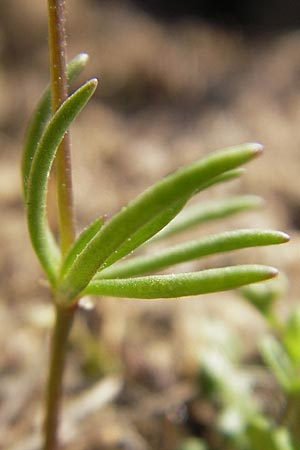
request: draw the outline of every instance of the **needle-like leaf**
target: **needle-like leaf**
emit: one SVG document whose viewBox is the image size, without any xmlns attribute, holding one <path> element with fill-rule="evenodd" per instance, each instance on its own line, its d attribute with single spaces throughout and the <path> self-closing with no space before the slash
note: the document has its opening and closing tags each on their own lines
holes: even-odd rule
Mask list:
<svg viewBox="0 0 300 450">
<path fill-rule="evenodd" d="M 261 345 L 261 349 L 262 355 L 266 363 L 271 369 L 280 384 L 286 392 L 291 393 L 295 392 L 299 393 L 300 389 L 300 382 L 299 378 L 298 369 L 293 364 L 286 351 L 278 341 L 272 336 L 268 336 L 263 339 Z"/>
<path fill-rule="evenodd" d="M 50 87 L 48 86 L 41 98 L 33 114 L 26 133 L 25 140 L 24 149 L 22 157 L 21 170 L 22 174 L 23 192 L 24 198 L 26 200 L 28 180 L 32 162 L 40 139 L 47 123 L 51 116 L 51 98 Z M 67 75 L 68 83 L 71 84 L 77 77 L 84 68 L 88 60 L 88 55 L 85 53 L 80 53 L 72 60 L 71 60 L 67 66 Z"/>
<path fill-rule="evenodd" d="M 241 212 L 259 207 L 264 203 L 260 197 L 252 195 L 244 195 L 225 199 L 209 201 L 196 204 L 187 208 L 180 214 L 166 227 L 154 238 L 157 239 L 161 239 L 181 232 L 205 222 L 224 218 Z"/>
<path fill-rule="evenodd" d="M 130 253 L 137 248 L 146 243 L 152 242 L 156 239 L 156 234 L 172 221 L 183 208 L 188 200 L 188 198 L 184 199 L 181 199 L 171 207 L 165 210 L 160 214 L 156 216 L 153 220 L 149 222 L 126 240 L 105 262 L 105 267 L 107 267 Z M 198 192 L 221 182 L 230 181 L 231 179 L 241 175 L 241 171 L 237 169 L 230 171 L 214 178 L 204 185 L 199 188 Z M 154 240 L 150 240 L 153 236 Z"/>
<path fill-rule="evenodd" d="M 244 248 L 285 243 L 289 240 L 289 236 L 283 232 L 267 230 L 251 229 L 247 230 L 239 230 L 229 231 L 213 235 L 197 240 L 190 241 L 182 244 L 176 245 L 170 248 L 162 250 L 158 253 L 148 256 L 144 256 L 136 257 L 124 262 L 112 266 L 97 273 L 94 279 L 123 278 L 140 275 L 160 270 L 167 267 L 195 259 L 210 255 Z"/>
<path fill-rule="evenodd" d="M 111 264 L 117 260 L 130 253 L 134 249 L 141 245 L 145 241 L 159 230 L 175 216 L 182 208 L 187 201 L 180 201 L 180 202 L 162 213 L 158 216 L 151 222 L 144 227 L 139 230 L 132 238 L 127 239 L 123 245 L 107 259 L 106 266 L 107 267 Z M 87 244 L 92 240 L 96 233 L 90 235 L 88 240 L 86 240 L 85 245 L 73 251 L 73 246 L 69 253 L 63 262 L 62 267 L 60 272 L 60 276 L 63 277 L 70 268 L 71 266 L 80 255 L 80 254 L 84 249 Z"/>
<path fill-rule="evenodd" d="M 98 218 L 82 231 L 75 241 L 65 257 L 63 263 L 63 270 L 60 272 L 66 271 L 72 264 L 76 258 L 78 256 L 88 243 L 102 227 L 105 221 L 105 217 L 100 217 L 102 218 Z"/>
<path fill-rule="evenodd" d="M 278 272 L 275 268 L 267 266 L 257 265 L 241 265 L 230 267 L 220 268 L 204 270 L 199 272 L 174 274 L 170 275 L 157 275 L 126 279 L 95 280 L 90 282 L 83 292 L 84 295 L 89 294 L 131 298 L 149 299 L 172 298 L 197 295 L 233 289 L 248 284 L 265 280 L 276 276 Z"/>
<path fill-rule="evenodd" d="M 258 144 L 245 144 L 217 152 L 184 167 L 163 179 L 145 191 L 113 217 L 94 237 L 74 262 L 72 266 L 59 283 L 58 297 L 62 303 L 72 299 L 83 290 L 100 267 L 105 267 L 104 263 L 126 240 L 130 238 L 140 229 L 165 210 L 171 207 L 179 201 L 192 196 L 216 177 L 243 164 L 250 160 L 262 151 L 262 146 Z"/>
<path fill-rule="evenodd" d="M 108 267 L 116 261 L 127 255 L 135 249 L 145 243 L 174 218 L 177 214 L 185 205 L 187 200 L 183 199 L 157 216 L 151 221 L 141 228 L 132 236 L 125 241 L 119 248 L 119 249 L 110 256 L 105 263 L 105 267 Z M 234 169 L 214 178 L 209 184 L 209 186 L 223 182 L 228 181 L 241 175 L 245 171 L 242 169 Z M 66 258 L 63 263 L 61 271 L 61 276 L 63 276 L 78 256 L 88 242 L 88 239 L 80 250 L 78 248 L 68 256 Z M 90 235 L 89 239 L 91 240 L 95 235 Z"/>
<path fill-rule="evenodd" d="M 59 254 L 55 241 L 47 223 L 46 212 L 46 199 L 48 180 L 57 149 L 65 133 L 70 125 L 77 115 L 85 105 L 95 90 L 97 83 L 97 79 L 92 79 L 86 83 L 67 99 L 57 111 L 50 120 L 42 135 L 33 160 L 28 182 L 27 201 L 27 214 L 28 226 L 32 243 L 38 257 L 53 286 L 55 283 Z"/>
</svg>

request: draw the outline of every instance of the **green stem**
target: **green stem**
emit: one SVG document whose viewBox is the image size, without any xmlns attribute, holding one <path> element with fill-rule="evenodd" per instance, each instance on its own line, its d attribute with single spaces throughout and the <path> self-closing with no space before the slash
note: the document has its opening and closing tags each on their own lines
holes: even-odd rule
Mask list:
<svg viewBox="0 0 300 450">
<path fill-rule="evenodd" d="M 48 0 L 49 42 L 50 67 L 52 110 L 54 113 L 68 96 L 68 91 L 66 69 L 66 43 L 65 20 L 65 0 Z M 56 175 L 58 216 L 61 246 L 62 253 L 65 255 L 74 240 L 75 233 L 74 228 L 73 200 L 72 187 L 70 145 L 69 135 L 67 132 L 57 152 L 56 161 Z"/>
<path fill-rule="evenodd" d="M 280 420 L 280 425 L 285 426 L 291 433 L 296 443 L 300 443 L 299 415 L 300 417 L 300 397 L 299 393 L 293 393 L 288 395 L 287 396 L 286 407 L 283 415 Z"/>
<path fill-rule="evenodd" d="M 52 335 L 50 363 L 46 396 L 46 416 L 44 426 L 44 438 L 45 438 L 43 450 L 56 450 L 58 443 L 58 430 L 62 392 L 62 381 L 67 349 L 67 341 L 72 325 L 76 309 L 62 309 L 56 306 L 56 317 L 53 336 Z"/>
<path fill-rule="evenodd" d="M 56 306 L 56 316 L 51 343 L 49 372 L 46 393 L 46 410 L 44 426 L 44 443 L 43 450 L 56 450 L 58 445 L 58 431 L 62 394 L 62 386 L 68 339 L 74 318 L 76 308 L 63 309 Z M 50 57 L 50 79 L 52 107 L 54 113 L 68 97 L 66 70 L 66 48 L 65 25 L 65 0 L 48 0 L 49 53 Z M 62 254 L 66 254 L 74 239 L 75 234 L 74 225 L 70 150 L 69 135 L 66 134 L 59 148 L 56 158 L 56 175 L 58 218 L 60 237 L 60 243 Z"/>
</svg>

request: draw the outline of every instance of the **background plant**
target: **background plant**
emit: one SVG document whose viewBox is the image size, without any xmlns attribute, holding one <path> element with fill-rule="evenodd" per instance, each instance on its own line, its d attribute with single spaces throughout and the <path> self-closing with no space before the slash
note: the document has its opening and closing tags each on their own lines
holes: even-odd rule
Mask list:
<svg viewBox="0 0 300 450">
<path fill-rule="evenodd" d="M 203 270 L 199 272 L 164 275 L 145 275 L 173 265 L 210 254 L 254 246 L 275 244 L 285 242 L 289 238 L 284 233 L 262 230 L 240 230 L 228 232 L 169 248 L 157 255 L 132 258 L 125 262 L 117 262 L 142 245 L 147 243 L 175 217 L 195 194 L 211 186 L 242 174 L 238 168 L 261 152 L 260 144 L 248 144 L 223 150 L 186 166 L 155 184 L 122 209 L 107 222 L 100 218 L 93 222 L 75 239 L 69 148 L 67 129 L 91 97 L 97 85 L 97 79 L 91 79 L 69 97 L 67 91 L 67 78 L 72 81 L 85 64 L 86 56 L 81 54 L 65 68 L 64 1 L 49 1 L 49 27 L 51 87 L 46 91 L 33 116 L 27 135 L 22 166 L 23 188 L 29 232 L 34 249 L 49 280 L 56 310 L 56 322 L 53 335 L 50 371 L 47 394 L 47 413 L 45 425 L 45 449 L 55 449 L 62 378 L 67 340 L 79 299 L 86 294 L 139 298 L 170 298 L 200 294 L 235 288 L 246 284 L 264 280 L 277 274 L 276 269 L 260 265 L 246 265 Z M 46 204 L 49 175 L 55 161 L 56 168 L 58 204 L 59 242 L 57 242 L 49 225 L 46 210 Z M 205 213 L 190 210 L 188 216 L 171 226 L 168 233 L 181 231 L 198 222 Z M 249 201 L 248 197 L 241 201 L 245 210 Z M 229 204 L 224 203 L 223 210 L 230 209 Z"/>
<path fill-rule="evenodd" d="M 201 393 L 201 401 L 209 400 L 216 407 L 217 415 L 212 427 L 218 438 L 218 448 L 234 450 L 262 450 L 267 448 L 274 450 L 297 450 L 300 444 L 299 429 L 299 396 L 300 374 L 299 370 L 300 324 L 300 314 L 299 307 L 293 307 L 285 320 L 276 311 L 276 303 L 287 291 L 287 280 L 281 276 L 275 281 L 244 287 L 239 291 L 242 297 L 258 311 L 268 326 L 264 336 L 258 340 L 258 350 L 261 356 L 261 362 L 247 363 L 242 359 L 243 346 L 235 333 L 227 326 L 217 321 L 206 323 L 207 331 L 212 338 L 210 344 L 204 351 L 200 358 L 199 386 Z M 272 393 L 267 400 L 261 399 L 255 391 L 260 383 L 259 379 L 264 378 L 271 385 L 270 377 L 276 380 L 278 393 Z M 198 438 L 194 437 L 183 442 L 182 447 L 187 450 L 217 448 Z M 282 398 L 277 406 L 266 405 L 266 400 L 275 405 L 274 397 Z"/>
</svg>

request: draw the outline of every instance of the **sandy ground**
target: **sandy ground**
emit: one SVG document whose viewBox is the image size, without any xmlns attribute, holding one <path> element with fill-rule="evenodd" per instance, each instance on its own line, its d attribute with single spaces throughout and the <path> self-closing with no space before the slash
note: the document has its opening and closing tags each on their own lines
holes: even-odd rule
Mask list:
<svg viewBox="0 0 300 450">
<path fill-rule="evenodd" d="M 277 308 L 284 314 L 298 299 L 298 238 L 300 222 L 299 156 L 300 136 L 300 33 L 296 31 L 251 37 L 196 21 L 180 21 L 170 24 L 163 24 L 147 15 L 114 3 L 96 3 L 78 0 L 69 3 L 68 32 L 70 58 L 82 50 L 91 54 L 86 77 L 99 76 L 100 85 L 94 98 L 72 128 L 74 183 L 78 231 L 98 215 L 112 213 L 150 184 L 180 165 L 196 159 L 212 150 L 247 141 L 259 141 L 265 145 L 265 153 L 248 167 L 243 179 L 212 190 L 202 198 L 219 197 L 227 194 L 250 193 L 261 195 L 266 201 L 266 208 L 201 228 L 201 235 L 213 230 L 252 226 L 281 229 L 291 234 L 292 242 L 282 247 L 261 249 L 228 257 L 225 261 L 262 262 L 276 266 L 288 276 L 290 287 Z M 245 353 L 255 352 L 256 338 L 265 328 L 257 314 L 233 293 L 182 300 L 150 302 L 108 299 L 96 300 L 93 312 L 82 312 L 74 327 L 66 379 L 67 405 L 62 435 L 65 449 L 175 449 L 182 437 L 191 433 L 181 413 L 195 393 L 193 378 L 197 370 L 199 355 L 205 347 L 204 325 L 213 320 L 234 329 L 245 340 Z M 15 450 L 39 449 L 38 437 L 49 335 L 52 317 L 50 298 L 38 264 L 31 250 L 25 223 L 19 177 L 22 142 L 28 118 L 48 79 L 47 58 L 47 24 L 44 2 L 1 1 L 0 10 L 0 89 L 0 203 L 1 207 L 0 310 L 1 385 L 0 390 L 0 448 Z M 202 264 L 214 264 L 213 259 Z M 199 267 L 196 262 L 188 268 Z"/>
</svg>

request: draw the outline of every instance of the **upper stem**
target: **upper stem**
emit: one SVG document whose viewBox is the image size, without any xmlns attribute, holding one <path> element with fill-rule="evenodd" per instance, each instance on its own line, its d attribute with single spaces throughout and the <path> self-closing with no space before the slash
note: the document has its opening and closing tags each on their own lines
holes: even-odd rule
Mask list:
<svg viewBox="0 0 300 450">
<path fill-rule="evenodd" d="M 50 363 L 46 394 L 46 414 L 44 426 L 44 450 L 56 450 L 58 445 L 58 430 L 62 392 L 62 384 L 66 355 L 68 337 L 71 329 L 76 309 L 62 309 L 56 305 L 56 319 L 53 331 L 50 354 Z M 65 21 L 65 0 L 48 0 L 49 51 L 50 57 L 50 71 L 52 108 L 53 114 L 68 97 L 68 91 L 66 73 L 66 44 Z M 56 157 L 56 174 L 58 217 L 61 249 L 63 255 L 65 254 L 74 240 L 74 221 L 72 191 L 71 165 L 69 135 L 66 134 L 58 150 Z"/>
<path fill-rule="evenodd" d="M 50 70 L 52 111 L 55 112 L 68 96 L 68 89 L 66 73 L 66 42 L 65 19 L 65 0 L 48 0 L 48 15 L 49 37 Z M 75 233 L 74 222 L 72 184 L 70 146 L 69 133 L 66 134 L 58 150 L 56 158 L 56 179 L 57 193 L 58 219 L 60 239 L 62 254 L 65 254 L 74 240 Z"/>
</svg>

